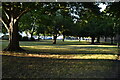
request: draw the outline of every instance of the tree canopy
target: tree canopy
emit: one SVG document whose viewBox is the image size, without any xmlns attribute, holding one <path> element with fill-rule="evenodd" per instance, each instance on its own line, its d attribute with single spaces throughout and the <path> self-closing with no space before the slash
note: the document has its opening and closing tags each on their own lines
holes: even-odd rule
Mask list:
<svg viewBox="0 0 120 80">
<path fill-rule="evenodd" d="M 34 32 L 39 35 L 40 33 L 43 34 L 50 34 L 54 36 L 54 43 L 55 45 L 57 36 L 62 34 L 62 35 L 66 36 L 66 35 L 70 36 L 85 37 L 92 37 L 92 43 L 94 43 L 94 41 L 95 37 L 99 37 L 103 36 L 112 37 L 116 35 L 116 29 L 118 33 L 119 28 L 120 30 L 119 25 L 120 18 L 119 11 L 119 2 L 117 3 L 113 3 L 109 5 L 105 12 L 101 13 L 100 10 L 100 9 L 96 3 L 94 2 L 72 2 L 74 3 L 66 2 L 32 2 L 34 3 L 27 2 L 29 3 L 23 2 L 6 2 L 2 3 L 2 19 L 0 19 L 5 27 L 9 34 L 9 40 L 10 42 L 8 46 L 5 50 L 9 50 L 12 51 L 21 49 L 19 46 L 18 32 L 21 31 L 29 31 L 31 34 L 31 38 Z"/>
</svg>

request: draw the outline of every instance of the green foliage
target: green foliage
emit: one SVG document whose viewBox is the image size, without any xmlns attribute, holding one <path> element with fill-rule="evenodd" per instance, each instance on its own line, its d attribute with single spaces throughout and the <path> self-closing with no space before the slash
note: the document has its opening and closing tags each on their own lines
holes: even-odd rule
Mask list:
<svg viewBox="0 0 120 80">
<path fill-rule="evenodd" d="M 19 21 L 20 31 L 29 31 L 32 35 L 34 31 L 37 35 L 42 34 L 49 34 L 53 35 L 60 34 L 71 36 L 78 36 L 85 37 L 92 36 L 96 37 L 101 36 L 109 36 L 107 37 L 115 36 L 115 35 L 119 30 L 119 19 L 116 19 L 116 17 L 111 16 L 112 12 L 109 16 L 107 13 L 101 14 L 100 13 L 98 6 L 94 3 L 84 3 L 80 2 L 72 3 L 65 3 L 67 2 L 61 3 L 40 3 L 34 2 L 36 3 L 11 3 L 4 3 L 3 6 L 7 6 L 11 7 L 13 6 L 10 5 L 14 5 L 13 7 L 18 9 L 19 10 L 25 10 L 30 9 L 29 12 L 28 12 L 23 15 L 22 16 Z M 114 3 L 109 6 L 111 8 L 114 7 Z M 72 20 L 76 19 L 77 20 L 76 23 Z M 33 4 L 33 8 L 31 8 L 29 7 L 32 6 Z M 3 10 L 8 8 L 3 7 L 5 8 Z M 29 6 L 28 4 L 29 4 L 31 5 Z M 115 8 L 111 9 L 113 10 Z M 76 14 L 78 16 L 75 16 Z M 114 12 L 117 10 L 113 11 Z M 5 16 L 4 14 L 3 17 Z M 74 13 L 75 15 L 73 15 Z M 119 11 L 118 12 L 119 14 Z"/>
<path fill-rule="evenodd" d="M 120 34 L 120 2 L 115 2 L 111 3 L 108 5 L 106 10 L 106 14 L 109 14 L 113 19 L 114 17 L 114 22 L 115 28 L 114 29 L 116 34 Z"/>
<path fill-rule="evenodd" d="M 75 25 L 75 28 L 73 29 L 74 30 L 73 32 L 74 32 L 74 35 L 78 36 L 78 37 L 88 37 L 89 35 L 88 35 L 88 29 L 87 29 L 87 26 L 85 26 L 86 25 L 86 20 L 82 20 L 82 22 L 81 23 L 78 23 Z M 75 29 L 75 30 L 74 29 Z"/>
<path fill-rule="evenodd" d="M 19 25 L 20 31 L 31 30 L 31 29 L 33 26 L 32 27 L 33 20 L 30 12 L 29 12 L 25 14 L 21 17 L 21 18 L 19 22 Z"/>
<path fill-rule="evenodd" d="M 3 25 L 2 27 L 2 33 L 5 34 L 7 33 L 7 31 Z"/>
<path fill-rule="evenodd" d="M 3 35 L 2 38 L 2 40 L 9 40 L 9 35 Z"/>
<path fill-rule="evenodd" d="M 39 25 L 38 24 L 38 28 L 40 26 L 45 26 L 43 30 L 36 32 L 38 33 L 40 32 L 45 33 L 44 30 L 50 32 L 51 32 L 51 30 L 53 30 L 53 33 L 59 33 L 57 34 L 62 33 L 67 34 L 68 31 L 68 27 L 72 26 L 70 18 L 68 18 L 66 17 L 71 15 L 71 13 L 75 13 L 73 12 L 75 6 L 76 8 L 76 10 L 75 15 L 78 12 L 81 13 L 80 9 L 83 10 L 87 8 L 88 8 L 94 11 L 95 10 L 97 10 L 97 6 L 94 5 L 94 3 L 36 3 L 38 2 L 32 3 L 21 3 L 23 2 L 16 3 L 12 2 L 14 3 L 3 3 L 3 8 L 6 9 L 8 9 L 4 7 L 13 7 L 17 10 L 18 10 L 20 11 L 17 13 L 21 14 L 19 12 L 22 12 L 22 10 L 27 10 L 27 9 L 31 12 L 29 12 L 22 16 L 22 17 L 19 22 L 20 30 L 22 31 L 26 30 L 30 30 L 33 29 L 34 25 L 33 27 L 32 23 L 33 25 L 36 20 Z M 49 26 L 49 30 L 45 30 L 47 25 L 48 26 Z M 64 24 L 64 28 L 60 28 L 60 26 L 63 26 Z M 40 6 L 44 6 L 40 8 L 37 7 Z M 90 6 L 86 6 L 89 4 L 90 4 Z M 58 16 L 60 15 L 64 17 L 62 17 Z M 76 5 L 76 4 L 80 4 L 81 5 Z M 69 24 L 67 27 L 66 24 Z M 39 30 L 41 29 L 37 29 L 35 30 Z M 53 27 L 51 26 L 54 26 L 54 30 Z M 51 28 L 50 30 L 50 26 L 52 28 L 52 29 Z M 32 7 L 32 8 L 30 7 L 31 5 Z M 52 19 L 53 19 L 54 19 L 53 21 Z M 51 23 L 51 19 L 52 21 Z M 52 25 L 50 24 L 54 24 Z M 67 32 L 65 32 L 66 30 Z M 82 8 L 83 7 L 85 8 Z"/>
<path fill-rule="evenodd" d="M 104 35 L 110 37 L 116 36 L 115 35 L 115 31 L 114 18 L 107 16 L 105 16 L 103 22 L 104 20 L 103 25 L 106 27 L 103 28 L 104 32 Z"/>
<path fill-rule="evenodd" d="M 26 36 L 21 39 L 24 41 L 28 41 L 30 39 Z"/>
<path fill-rule="evenodd" d="M 120 18 L 120 1 L 118 2 L 114 2 L 110 4 L 107 8 L 107 13 L 110 13 L 114 16 L 116 16 L 116 18 Z"/>
<path fill-rule="evenodd" d="M 98 28 L 100 28 L 100 19 L 99 18 L 95 16 L 96 17 L 92 16 L 88 21 L 88 23 L 86 25 L 88 33 L 88 35 L 92 37 L 96 37 L 100 35 L 100 32 L 99 31 L 103 30 Z"/>
</svg>

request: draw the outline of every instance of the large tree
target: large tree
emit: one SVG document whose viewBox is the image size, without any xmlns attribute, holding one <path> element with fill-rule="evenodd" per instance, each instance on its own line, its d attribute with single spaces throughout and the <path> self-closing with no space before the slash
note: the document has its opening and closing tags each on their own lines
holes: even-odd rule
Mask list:
<svg viewBox="0 0 120 80">
<path fill-rule="evenodd" d="M 43 14 L 42 15 L 38 15 L 37 18 L 36 22 L 37 26 L 36 31 L 36 33 L 39 37 L 39 34 L 43 34 L 45 40 L 46 33 L 47 34 L 49 34 L 49 30 L 50 26 L 52 20 L 51 20 L 49 15 Z"/>
<path fill-rule="evenodd" d="M 99 36 L 98 35 L 97 32 L 101 30 L 99 30 L 97 31 L 98 26 L 99 22 L 98 17 L 100 14 L 100 12 L 98 6 L 93 3 L 83 3 L 82 2 L 81 7 L 78 8 L 77 12 L 79 16 L 79 18 L 77 20 L 76 24 L 76 28 L 73 29 L 74 36 L 75 35 L 79 37 L 89 37 L 89 35 L 92 39 L 92 42 L 90 43 L 94 44 L 95 37 Z"/>
<path fill-rule="evenodd" d="M 21 17 L 22 16 L 26 13 L 30 11 L 30 10 L 37 9 L 43 9 L 43 13 L 44 13 L 50 16 L 54 16 L 55 17 L 57 13 L 58 11 L 59 13 L 59 10 L 63 11 L 62 14 L 69 14 L 69 15 L 73 12 L 73 14 L 77 14 L 79 12 L 81 13 L 85 12 L 81 10 L 85 10 L 87 8 L 83 8 L 83 6 L 91 8 L 90 9 L 90 10 L 96 13 L 98 12 L 95 12 L 99 10 L 97 8 L 94 4 L 94 3 L 69 3 L 65 2 L 67 3 L 36 3 L 38 2 L 33 3 L 17 2 L 5 2 L 3 3 L 2 4 L 2 19 L 0 19 L 2 22 L 4 26 L 9 34 L 9 42 L 10 40 L 8 47 L 5 49 L 3 50 L 12 51 L 17 51 L 22 50 L 19 45 L 18 32 L 19 31 L 18 22 Z M 59 27 L 59 23 L 58 25 L 59 22 L 55 21 L 54 26 L 53 24 L 54 28 L 55 29 L 59 29 L 55 27 Z M 78 10 L 77 11 L 77 12 L 74 12 L 73 8 L 74 9 Z M 56 32 L 55 31 L 55 35 L 54 37 L 56 38 L 55 36 L 56 36 Z M 55 25 L 57 22 L 58 26 Z M 41 5 L 45 5 L 43 6 L 41 8 Z M 50 24 L 49 28 L 51 26 Z M 81 5 L 82 4 L 84 5 Z"/>
<path fill-rule="evenodd" d="M 37 24 L 36 23 L 37 19 L 37 15 L 33 13 L 36 13 L 36 10 L 32 10 L 22 16 L 20 20 L 19 21 L 19 26 L 20 30 L 18 31 L 23 32 L 21 31 L 29 32 L 29 33 L 31 36 L 30 40 L 31 39 L 33 39 L 33 34 L 37 29 Z"/>
<path fill-rule="evenodd" d="M 112 17 L 116 18 L 116 23 L 115 21 L 116 29 L 116 34 L 118 39 L 117 40 L 118 48 L 120 48 L 120 22 L 119 24 L 120 20 L 120 1 L 118 2 L 109 3 L 108 7 L 107 5 L 106 13 L 111 15 Z"/>
<path fill-rule="evenodd" d="M 7 30 L 7 31 L 9 34 L 9 43 L 8 47 L 3 50 L 12 51 L 18 51 L 22 50 L 24 49 L 20 48 L 19 44 L 18 31 L 19 31 L 18 22 L 22 15 L 23 15 L 32 9 L 36 6 L 38 6 L 38 4 L 36 3 L 27 3 L 23 2 L 25 3 L 19 2 L 3 2 L 2 5 L 2 19 L 0 19 L 2 22 L 4 26 Z"/>
<path fill-rule="evenodd" d="M 106 39 L 108 37 L 112 38 L 111 39 L 111 44 L 113 44 L 113 36 L 114 38 L 116 34 L 115 29 L 116 31 L 115 18 L 108 15 L 104 15 L 103 18 L 103 20 L 101 22 L 101 26 L 103 26 L 103 35 L 105 38 Z M 105 41 L 106 41 L 106 40 L 105 39 Z"/>
</svg>

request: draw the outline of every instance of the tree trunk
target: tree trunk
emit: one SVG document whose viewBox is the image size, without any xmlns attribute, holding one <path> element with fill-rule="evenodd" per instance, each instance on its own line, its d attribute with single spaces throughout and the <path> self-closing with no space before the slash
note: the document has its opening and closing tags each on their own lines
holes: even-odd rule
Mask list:
<svg viewBox="0 0 120 80">
<path fill-rule="evenodd" d="M 33 41 L 33 32 L 32 30 L 30 40 Z"/>
<path fill-rule="evenodd" d="M 43 34 L 44 38 L 43 38 L 45 41 L 45 34 Z"/>
<path fill-rule="evenodd" d="M 107 41 L 107 37 L 105 35 L 105 43 Z"/>
<path fill-rule="evenodd" d="M 53 44 L 56 44 L 57 35 L 54 35 L 53 40 Z"/>
<path fill-rule="evenodd" d="M 100 43 L 100 37 L 98 35 L 97 39 L 97 43 Z"/>
<path fill-rule="evenodd" d="M 80 36 L 79 38 L 79 43 L 80 41 Z"/>
<path fill-rule="evenodd" d="M 113 44 L 113 37 L 111 37 L 111 44 Z"/>
<path fill-rule="evenodd" d="M 117 43 L 117 47 L 120 48 L 120 43 Z"/>
<path fill-rule="evenodd" d="M 31 32 L 31 40 L 33 37 L 33 32 Z"/>
<path fill-rule="evenodd" d="M 38 33 L 38 42 L 40 39 L 40 35 Z"/>
<path fill-rule="evenodd" d="M 65 36 L 64 34 L 63 37 L 62 41 L 64 42 Z"/>
<path fill-rule="evenodd" d="M 2 19 L 0 17 L 0 22 L 1 20 L 4 26 L 7 30 L 9 34 L 9 43 L 8 47 L 3 50 L 7 51 L 21 51 L 22 50 L 23 51 L 22 47 L 21 49 L 19 45 L 19 41 L 18 26 L 18 21 L 21 17 L 21 16 L 31 10 L 27 8 L 21 8 L 23 9 L 18 8 L 19 4 L 18 2 L 18 4 L 14 3 L 9 3 L 8 6 L 10 7 L 6 7 L 6 5 L 3 5 L 3 9 L 4 7 L 2 15 L 3 14 L 4 14 L 4 18 L 3 16 Z"/>
<path fill-rule="evenodd" d="M 25 32 L 26 36 L 29 36 L 26 30 Z"/>
<path fill-rule="evenodd" d="M 34 26 L 31 30 L 31 36 L 30 40 L 33 41 L 34 41 L 34 39 L 33 34 L 35 30 Z"/>
<path fill-rule="evenodd" d="M 120 35 L 118 33 L 116 37 L 117 37 L 117 47 L 120 48 Z"/>
<path fill-rule="evenodd" d="M 92 39 L 91 40 L 91 44 L 94 44 L 95 37 L 91 37 Z"/>
<path fill-rule="evenodd" d="M 14 23 L 16 24 L 10 25 L 9 24 L 10 28 L 9 26 L 9 32 L 8 30 L 9 34 L 9 43 L 8 47 L 3 50 L 6 51 L 23 51 L 22 47 L 21 49 L 19 45 L 19 40 L 18 27 L 18 22 Z"/>
</svg>

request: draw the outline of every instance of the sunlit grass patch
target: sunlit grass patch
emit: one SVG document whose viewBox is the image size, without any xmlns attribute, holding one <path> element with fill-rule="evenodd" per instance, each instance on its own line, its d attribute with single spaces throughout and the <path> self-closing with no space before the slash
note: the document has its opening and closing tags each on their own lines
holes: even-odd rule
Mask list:
<svg viewBox="0 0 120 80">
<path fill-rule="evenodd" d="M 116 48 L 116 46 L 114 45 L 69 45 L 67 46 L 76 47 L 92 47 L 94 48 L 97 47 L 95 48 L 100 47 L 107 48 L 111 47 L 112 48 Z"/>
<path fill-rule="evenodd" d="M 119 57 L 117 55 L 105 54 L 69 54 L 71 55 L 67 54 L 65 55 L 63 54 L 64 55 L 60 54 L 62 55 L 56 54 L 43 54 L 45 53 L 41 54 L 43 53 L 39 54 L 32 54 L 28 53 L 30 54 L 22 53 L 18 53 L 14 52 L 16 53 L 12 52 L 13 53 L 8 52 L 4 52 L 3 55 L 9 55 L 13 56 L 26 57 L 38 57 L 45 58 L 58 59 L 108 59 L 115 60 Z"/>
<path fill-rule="evenodd" d="M 116 46 L 112 45 L 92 45 L 85 42 L 71 41 L 67 41 L 63 42 L 58 40 L 56 45 L 53 45 L 51 40 L 46 40 L 44 41 L 37 42 L 33 41 L 32 42 L 28 41 L 20 41 L 20 46 L 26 50 L 28 51 L 24 52 L 4 52 L 0 51 L 0 55 L 2 55 L 2 69 L 3 69 L 2 73 L 2 77 L 5 78 L 48 78 L 115 78 L 117 75 L 117 63 L 116 59 L 118 58 L 117 54 L 118 50 Z M 3 41 L 3 46 L 1 47 L 6 47 L 8 43 L 8 41 Z"/>
<path fill-rule="evenodd" d="M 36 51 L 41 52 L 56 53 L 56 52 L 59 53 L 110 53 L 117 54 L 118 52 L 118 50 L 116 46 L 114 46 L 108 45 L 110 46 L 106 45 L 105 46 L 99 45 L 35 45 L 31 46 L 20 46 L 28 50 Z"/>
<path fill-rule="evenodd" d="M 20 41 L 20 43 L 21 47 L 25 49 L 26 50 L 28 50 L 29 54 L 33 56 L 40 57 L 41 55 L 41 57 L 45 56 L 43 57 L 47 56 L 49 59 L 49 57 L 52 58 L 69 59 L 106 59 L 104 58 L 109 59 L 117 59 L 117 55 L 115 55 L 119 53 L 118 52 L 117 46 L 113 45 L 93 45 L 86 43 L 88 42 L 82 41 L 83 42 L 75 41 L 67 41 L 63 42 L 59 40 L 58 40 L 56 45 L 53 45 L 51 40 L 43 40 L 38 42 L 34 41 Z M 18 55 L 23 55 L 21 56 L 25 55 L 28 56 L 28 53 L 13 53 L 11 54 Z M 3 47 L 7 46 L 8 42 L 9 41 L 3 41 L 2 45 L 3 43 L 3 46 L 1 47 Z M 36 56 L 36 53 L 38 55 Z M 32 55 L 33 53 L 34 55 Z"/>
</svg>

